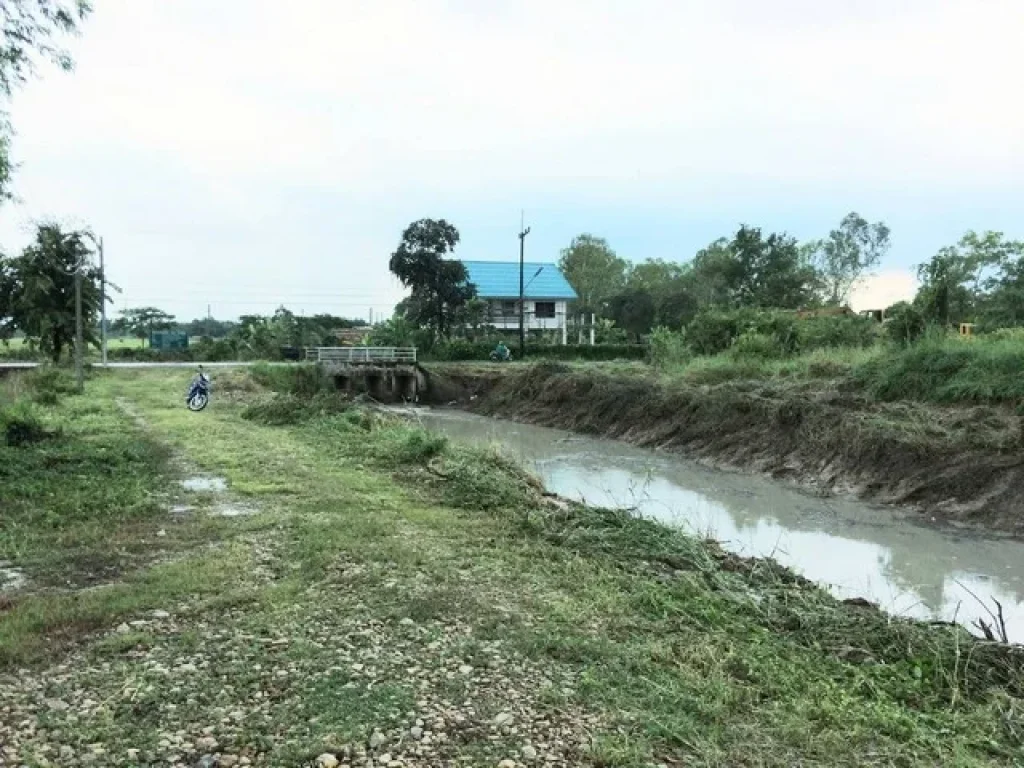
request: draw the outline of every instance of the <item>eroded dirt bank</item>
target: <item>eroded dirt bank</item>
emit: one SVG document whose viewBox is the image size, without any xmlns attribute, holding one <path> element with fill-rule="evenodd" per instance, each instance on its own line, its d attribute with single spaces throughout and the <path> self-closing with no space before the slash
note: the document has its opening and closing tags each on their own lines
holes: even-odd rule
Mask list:
<svg viewBox="0 0 1024 768">
<path fill-rule="evenodd" d="M 935 518 L 1024 535 L 1024 458 L 1021 419 L 1013 409 L 988 406 L 939 407 L 914 403 L 877 403 L 836 386 L 813 383 L 730 382 L 713 386 L 697 386 L 629 373 L 624 374 L 555 364 L 541 364 L 529 367 L 489 368 L 432 367 L 429 372 L 432 403 L 455 403 L 479 413 L 623 440 L 635 445 L 677 452 L 717 466 L 763 473 L 830 493 L 850 495 L 877 502 L 915 506 Z"/>
</svg>

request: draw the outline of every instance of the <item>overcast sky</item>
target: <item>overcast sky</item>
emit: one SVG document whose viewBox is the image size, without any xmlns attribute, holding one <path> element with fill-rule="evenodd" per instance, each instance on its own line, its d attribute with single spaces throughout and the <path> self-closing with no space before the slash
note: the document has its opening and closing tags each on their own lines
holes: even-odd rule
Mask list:
<svg viewBox="0 0 1024 768">
<path fill-rule="evenodd" d="M 745 223 L 806 238 L 825 235 L 850 209 L 892 226 L 894 247 L 882 275 L 860 304 L 885 303 L 914 288 L 908 269 L 973 227 L 1024 237 L 1024 4 L 1021 0 L 554 0 L 349 1 L 345 0 L 95 0 L 96 11 L 71 46 L 78 67 L 69 75 L 48 68 L 13 99 L 15 190 L 23 202 L 0 211 L 0 241 L 9 252 L 25 243 L 31 219 L 49 215 L 91 226 L 106 239 L 110 279 L 125 289 L 116 306 L 158 305 L 182 317 L 268 312 L 283 303 L 299 312 L 388 313 L 401 293 L 386 267 L 404 225 L 420 217 L 447 217 L 463 234 L 457 255 L 469 259 L 516 259 L 520 208 L 529 223 L 528 259 L 551 260 L 580 231 L 604 236 L 623 257 L 687 260 L 703 245 Z"/>
</svg>

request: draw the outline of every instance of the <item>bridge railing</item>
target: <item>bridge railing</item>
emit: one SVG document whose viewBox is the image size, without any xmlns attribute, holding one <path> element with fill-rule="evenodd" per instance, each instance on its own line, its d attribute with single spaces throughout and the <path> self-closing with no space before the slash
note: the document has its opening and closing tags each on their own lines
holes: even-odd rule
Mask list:
<svg viewBox="0 0 1024 768">
<path fill-rule="evenodd" d="M 358 346 L 356 347 L 325 347 L 307 348 L 306 353 L 306 359 L 318 362 L 361 364 L 386 363 L 417 363 L 417 349 L 413 347 L 382 347 Z"/>
</svg>

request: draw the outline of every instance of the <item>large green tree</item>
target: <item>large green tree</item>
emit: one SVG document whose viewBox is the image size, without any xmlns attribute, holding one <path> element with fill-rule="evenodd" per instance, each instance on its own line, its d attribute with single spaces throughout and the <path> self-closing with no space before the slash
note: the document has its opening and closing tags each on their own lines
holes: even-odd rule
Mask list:
<svg viewBox="0 0 1024 768">
<path fill-rule="evenodd" d="M 970 231 L 955 245 L 944 247 L 928 261 L 918 266 L 918 275 L 921 286 L 914 302 L 928 321 L 942 326 L 980 320 L 994 326 L 1016 326 L 1024 322 L 1024 242 L 1007 239 L 1002 233 L 989 231 L 981 234 Z"/>
<path fill-rule="evenodd" d="M 568 248 L 562 250 L 559 262 L 559 268 L 579 297 L 574 305 L 577 312 L 599 312 L 604 303 L 614 295 L 622 291 L 626 282 L 627 262 L 617 256 L 604 239 L 588 234 L 582 234 L 572 240 Z"/>
<path fill-rule="evenodd" d="M 820 282 L 820 296 L 826 304 L 840 306 L 847 302 L 854 285 L 878 266 L 890 247 L 890 229 L 884 222 L 870 223 L 855 212 L 850 212 L 826 238 L 810 242 L 804 246 L 806 256 L 817 270 Z"/>
<path fill-rule="evenodd" d="M 797 309 L 813 303 L 818 276 L 795 240 L 785 234 L 773 233 L 765 237 L 760 229 L 743 225 L 726 245 L 719 243 L 698 256 L 698 263 L 694 265 L 699 277 L 706 272 L 715 283 L 716 302 L 735 306 L 786 309 Z"/>
<path fill-rule="evenodd" d="M 423 219 L 411 223 L 403 232 L 400 242 L 389 263 L 391 271 L 412 293 L 402 304 L 405 316 L 420 326 L 430 329 L 435 338 L 446 338 L 459 312 L 476 294 L 475 286 L 468 282 L 468 276 L 464 266 L 460 261 L 445 258 L 459 242 L 459 234 L 456 227 L 444 220 Z"/>
<path fill-rule="evenodd" d="M 10 131 L 7 119 L 7 108 L 12 91 L 34 73 L 34 62 L 40 58 L 51 60 L 64 70 L 69 70 L 73 63 L 69 54 L 61 45 L 61 38 L 75 33 L 92 8 L 87 0 L 74 0 L 66 2 L 55 0 L 0 0 L 0 116 L 0 199 L 10 198 L 9 188 L 11 169 L 8 151 Z"/>
<path fill-rule="evenodd" d="M 628 305 L 635 309 L 640 309 L 641 305 L 637 300 L 638 292 L 645 293 L 650 297 L 654 312 L 651 324 L 677 329 L 688 323 L 697 312 L 699 304 L 692 265 L 653 259 L 635 264 L 629 269 L 625 291 L 617 296 L 633 296 L 626 304 L 617 301 L 616 306 L 622 310 Z M 634 313 L 633 329 L 637 327 L 635 319 L 644 316 L 644 312 Z M 625 328 L 620 318 L 615 321 Z M 651 329 L 647 328 L 639 333 L 645 333 Z"/>
<path fill-rule="evenodd" d="M 638 287 L 630 288 L 610 298 L 606 304 L 603 316 L 614 321 L 616 326 L 623 329 L 638 338 L 642 335 L 650 332 L 656 319 L 656 304 L 650 291 Z"/>
<path fill-rule="evenodd" d="M 741 278 L 739 266 L 730 247 L 730 241 L 726 238 L 719 238 L 697 252 L 691 265 L 692 279 L 692 288 L 695 293 L 698 304 L 703 307 L 726 306 L 733 304 L 733 287 Z"/>
<path fill-rule="evenodd" d="M 123 310 L 117 320 L 111 325 L 114 330 L 122 330 L 133 336 L 142 340 L 151 339 L 154 332 L 172 329 L 175 324 L 175 317 L 155 307 L 142 307 Z"/>
<path fill-rule="evenodd" d="M 83 231 L 65 231 L 56 222 L 38 225 L 34 241 L 18 257 L 0 260 L 0 328 L 6 333 L 20 331 L 56 362 L 60 360 L 63 350 L 72 346 L 75 336 L 75 270 L 82 269 L 82 304 L 84 335 L 87 343 L 97 343 L 96 332 L 103 294 L 99 271 L 90 261 L 89 235 Z"/>
</svg>

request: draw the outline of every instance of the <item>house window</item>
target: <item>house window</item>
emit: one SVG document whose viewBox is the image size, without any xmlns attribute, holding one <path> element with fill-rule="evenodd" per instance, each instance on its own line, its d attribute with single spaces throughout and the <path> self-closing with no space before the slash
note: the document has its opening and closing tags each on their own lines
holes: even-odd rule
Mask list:
<svg viewBox="0 0 1024 768">
<path fill-rule="evenodd" d="M 506 300 L 501 302 L 501 312 L 502 316 L 508 317 L 517 316 L 517 311 L 516 309 L 517 301 L 510 301 Z"/>
<path fill-rule="evenodd" d="M 539 319 L 552 319 L 556 317 L 555 302 L 535 302 L 535 317 Z"/>
</svg>

